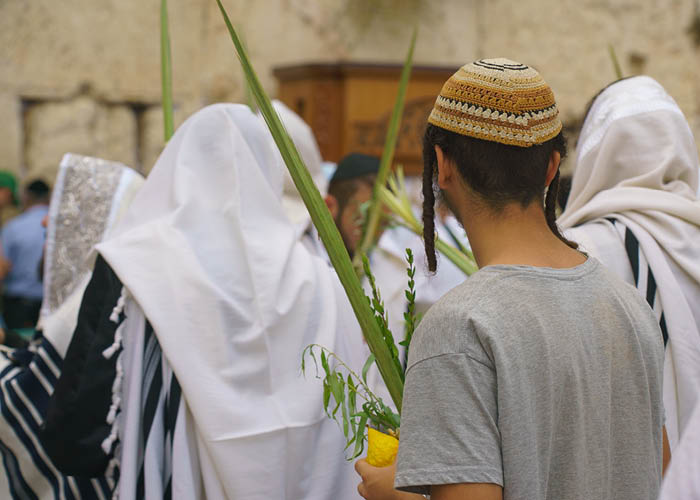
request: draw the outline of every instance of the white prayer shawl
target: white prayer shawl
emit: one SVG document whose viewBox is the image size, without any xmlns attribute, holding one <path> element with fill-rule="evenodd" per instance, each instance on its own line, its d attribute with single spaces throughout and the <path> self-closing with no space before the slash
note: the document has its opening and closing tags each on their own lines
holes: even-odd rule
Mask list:
<svg viewBox="0 0 700 500">
<path fill-rule="evenodd" d="M 700 286 L 700 204 L 695 195 L 698 188 L 698 159 L 696 146 L 686 120 L 675 102 L 658 83 L 648 77 L 636 77 L 613 84 L 596 99 L 584 123 L 579 141 L 576 166 L 567 208 L 558 221 L 569 237 L 580 242 L 585 249 L 630 281 L 630 260 L 625 258 L 625 230 L 629 230 L 639 243 L 638 288 L 644 294 L 646 278 L 653 274 L 657 287 L 655 296 L 646 297 L 660 318 L 663 312 L 669 338 L 666 353 L 664 380 L 664 401 L 666 413 L 666 426 L 672 448 L 676 445 L 700 394 Z M 615 225 L 605 219 L 614 219 Z"/>
<path fill-rule="evenodd" d="M 700 500 L 700 404 L 697 404 L 691 416 L 679 444 L 674 450 L 669 467 L 666 472 L 662 485 L 659 500 Z"/>
<path fill-rule="evenodd" d="M 335 272 L 302 245 L 280 205 L 282 173 L 259 120 L 244 105 L 214 105 L 197 112 L 181 126 L 165 148 L 115 238 L 97 247 L 134 300 L 126 300 L 127 316 L 136 304 L 151 324 L 167 362 L 182 389 L 185 411 L 187 451 L 173 456 L 173 492 L 178 491 L 176 482 L 185 481 L 184 491 L 193 492 L 201 474 L 201 496 L 211 499 L 331 499 L 356 498 L 356 477 L 351 463 L 344 460 L 342 432 L 322 412 L 322 387 L 319 379 L 300 377 L 301 350 L 311 342 L 324 345 L 355 366 L 361 366 L 362 337 L 347 335 L 345 325 L 356 324 Z M 126 488 L 124 473 L 138 469 L 137 458 L 124 442 L 121 456 L 122 488 Z M 127 419 L 138 402 L 122 391 L 122 413 Z M 123 336 L 125 364 L 133 359 L 132 337 Z M 131 387 L 136 372 L 129 370 L 121 388 Z M 124 326 L 124 333 L 144 322 L 140 314 L 132 313 L 136 325 Z"/>
</svg>

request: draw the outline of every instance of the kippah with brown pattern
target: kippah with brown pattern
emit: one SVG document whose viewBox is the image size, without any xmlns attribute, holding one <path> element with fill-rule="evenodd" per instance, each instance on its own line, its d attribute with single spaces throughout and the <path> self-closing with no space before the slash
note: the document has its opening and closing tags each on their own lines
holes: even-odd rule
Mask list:
<svg viewBox="0 0 700 500">
<path fill-rule="evenodd" d="M 446 81 L 429 117 L 429 123 L 459 134 L 510 145 L 525 147 L 543 143 L 557 135 L 562 127 L 553 92 L 535 69 L 504 58 L 481 60 L 465 65 Z"/>
</svg>

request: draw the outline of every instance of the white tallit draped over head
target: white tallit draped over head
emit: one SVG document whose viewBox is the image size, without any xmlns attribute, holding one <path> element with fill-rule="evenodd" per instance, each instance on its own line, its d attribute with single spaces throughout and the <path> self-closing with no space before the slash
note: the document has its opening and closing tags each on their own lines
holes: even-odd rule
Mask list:
<svg viewBox="0 0 700 500">
<path fill-rule="evenodd" d="M 695 227 L 700 226 L 700 218 L 696 195 L 698 188 L 698 159 L 697 146 L 683 113 L 673 99 L 659 83 L 649 77 L 641 76 L 620 81 L 610 86 L 597 97 L 586 118 L 578 141 L 576 166 L 566 209 L 558 221 L 563 228 L 573 227 L 586 221 L 613 213 L 637 214 L 634 218 L 640 222 L 642 217 L 657 230 L 668 232 L 656 219 L 656 212 L 676 217 Z"/>
<path fill-rule="evenodd" d="M 197 445 L 192 455 L 201 474 L 204 498 L 305 499 L 352 498 L 356 496 L 353 467 L 343 459 L 344 439 L 336 424 L 323 417 L 321 381 L 300 376 L 301 349 L 314 342 L 328 347 L 357 366 L 363 343 L 337 277 L 324 261 L 308 253 L 281 207 L 282 171 L 260 120 L 244 105 L 217 105 L 205 108 L 186 120 L 169 142 L 114 238 L 97 247 L 152 325 L 163 353 L 179 382 L 191 419 L 188 441 Z M 123 465 L 131 458 L 122 455 Z"/>
<path fill-rule="evenodd" d="M 634 272 L 647 266 L 655 279 L 659 301 L 654 300 L 654 287 L 636 283 L 660 317 L 663 330 L 667 324 L 669 342 L 666 352 L 664 391 L 668 431 L 672 446 L 676 443 L 700 393 L 700 309 L 696 300 L 700 295 L 700 202 L 697 198 L 699 164 L 696 144 L 685 117 L 673 99 L 657 81 L 645 76 L 619 81 L 602 92 L 593 103 L 583 125 L 577 148 L 577 159 L 568 204 L 558 223 L 564 229 L 574 228 L 568 234 L 583 244 L 595 248 L 600 242 L 586 234 L 586 227 L 596 227 L 597 239 L 609 234 L 621 238 L 620 248 L 630 241 L 623 231 L 629 230 L 639 242 L 639 262 Z M 623 235 L 618 235 L 609 220 L 619 221 Z M 611 266 L 626 265 L 602 261 Z"/>
<path fill-rule="evenodd" d="M 140 174 L 122 164 L 101 159 L 68 153 L 62 159 L 53 190 L 48 219 L 43 276 L 44 295 L 41 309 L 40 326 L 45 337 L 50 340 L 62 357 L 65 353 L 75 328 L 80 301 L 91 274 L 96 254 L 93 250 L 94 246 L 105 238 L 113 226 L 125 212 L 144 180 Z"/>
</svg>

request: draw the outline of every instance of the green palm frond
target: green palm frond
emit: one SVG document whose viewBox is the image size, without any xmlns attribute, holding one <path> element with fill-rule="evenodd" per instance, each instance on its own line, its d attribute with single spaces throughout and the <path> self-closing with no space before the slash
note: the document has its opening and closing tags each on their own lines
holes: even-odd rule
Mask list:
<svg viewBox="0 0 700 500">
<path fill-rule="evenodd" d="M 368 253 L 376 243 L 377 235 L 382 215 L 382 205 L 380 191 L 385 185 L 390 172 L 394 156 L 402 116 L 405 102 L 406 91 L 410 79 L 413 57 L 417 36 L 417 26 L 413 32 L 401 75 L 396 99 L 390 119 L 378 174 L 376 179 L 368 212 L 363 229 L 362 237 L 353 263 L 359 276 L 362 271 L 362 265 L 361 256 Z"/>
<path fill-rule="evenodd" d="M 290 137 L 283 126 L 260 82 L 251 64 L 245 49 L 238 36 L 220 0 L 216 0 L 234 45 L 251 92 L 254 97 L 288 169 L 296 187 L 302 198 L 346 293 L 370 349 L 376 358 L 376 363 L 399 413 L 401 408 L 403 389 L 401 375 L 394 364 L 392 357 L 374 317 L 373 313 L 333 219 Z"/>
<path fill-rule="evenodd" d="M 164 121 L 164 136 L 166 143 L 171 138 L 174 132 L 172 81 L 172 64 L 168 21 L 167 0 L 161 0 L 160 19 L 160 32 L 161 36 L 160 40 L 162 93 L 162 102 Z"/>
</svg>

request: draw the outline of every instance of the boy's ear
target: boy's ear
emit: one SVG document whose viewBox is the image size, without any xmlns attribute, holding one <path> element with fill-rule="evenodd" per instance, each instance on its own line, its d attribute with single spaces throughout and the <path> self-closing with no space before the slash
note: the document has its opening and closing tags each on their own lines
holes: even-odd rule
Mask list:
<svg viewBox="0 0 700 500">
<path fill-rule="evenodd" d="M 438 186 L 442 189 L 447 189 L 453 181 L 456 172 L 454 165 L 445 155 L 439 145 L 434 145 L 437 160 L 438 178 Z"/>
<path fill-rule="evenodd" d="M 550 157 L 546 175 L 545 182 L 545 187 L 549 187 L 549 186 L 559 169 L 560 164 L 561 160 L 561 155 L 559 151 L 554 150 L 551 154 Z"/>
</svg>

